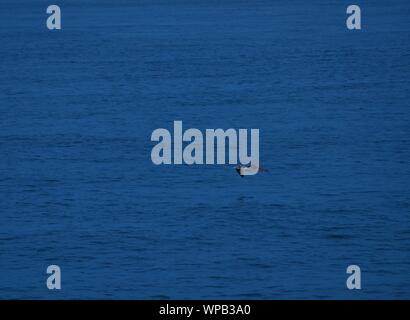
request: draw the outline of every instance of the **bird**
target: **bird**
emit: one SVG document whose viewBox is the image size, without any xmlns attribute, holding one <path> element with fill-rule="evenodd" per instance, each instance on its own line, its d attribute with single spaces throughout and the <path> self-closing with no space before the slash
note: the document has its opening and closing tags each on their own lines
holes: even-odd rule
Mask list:
<svg viewBox="0 0 410 320">
<path fill-rule="evenodd" d="M 250 165 L 250 164 L 248 165 L 239 165 L 235 167 L 236 172 L 243 178 L 246 175 L 250 175 L 255 174 L 255 169 L 256 171 L 256 173 L 261 172 L 267 172 L 269 171 L 260 166 Z"/>
</svg>

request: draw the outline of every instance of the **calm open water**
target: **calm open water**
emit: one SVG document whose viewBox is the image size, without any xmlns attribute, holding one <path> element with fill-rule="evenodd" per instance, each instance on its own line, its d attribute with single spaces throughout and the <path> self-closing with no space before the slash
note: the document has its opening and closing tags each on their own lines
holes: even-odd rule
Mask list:
<svg viewBox="0 0 410 320">
<path fill-rule="evenodd" d="M 219 298 L 292 299 L 317 298 L 410 298 L 410 3 L 406 1 L 360 1 L 362 12 L 362 31 L 348 31 L 345 26 L 347 1 L 156 0 L 152 1 L 61 1 L 62 31 L 50 31 L 45 28 L 47 1 L 5 1 L 0 6 L 0 298 L 130 298 Z M 270 171 L 241 179 L 231 165 L 155 166 L 151 161 L 151 131 L 162 127 L 171 130 L 174 120 L 182 120 L 185 128 L 260 128 L 261 164 Z M 62 268 L 62 291 L 51 291 L 46 288 L 46 267 L 54 263 Z M 346 267 L 352 263 L 362 267 L 362 291 L 346 289 Z"/>
</svg>

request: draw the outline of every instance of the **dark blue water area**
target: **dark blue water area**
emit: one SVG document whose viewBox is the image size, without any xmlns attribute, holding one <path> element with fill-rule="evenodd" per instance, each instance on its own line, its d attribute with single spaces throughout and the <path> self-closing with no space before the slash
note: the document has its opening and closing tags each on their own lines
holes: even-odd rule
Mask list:
<svg viewBox="0 0 410 320">
<path fill-rule="evenodd" d="M 0 1 L 0 298 L 67 299 L 119 299 L 200 298 L 243 299 L 353 299 L 410 298 L 410 41 L 410 1 L 361 1 L 362 31 L 350 31 L 346 27 L 348 1 L 153 0 L 149 1 L 59 1 L 62 11 L 62 30 L 48 31 L 46 24 L 48 1 Z M 151 133 L 158 128 L 172 129 L 174 120 L 181 120 L 185 129 L 260 128 L 260 163 L 270 171 L 240 179 L 232 165 L 154 165 L 151 160 Z M 46 289 L 46 268 L 53 263 L 62 267 L 62 291 Z M 361 266 L 362 290 L 346 289 L 346 267 L 352 264 Z"/>
</svg>

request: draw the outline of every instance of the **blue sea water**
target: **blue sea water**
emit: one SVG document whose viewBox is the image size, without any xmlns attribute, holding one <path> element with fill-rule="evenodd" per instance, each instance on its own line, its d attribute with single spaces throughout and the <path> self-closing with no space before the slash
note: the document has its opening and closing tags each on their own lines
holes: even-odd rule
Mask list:
<svg viewBox="0 0 410 320">
<path fill-rule="evenodd" d="M 353 299 L 410 298 L 410 1 L 361 1 L 362 31 L 349 31 L 345 26 L 347 1 L 190 0 L 116 1 L 59 1 L 62 11 L 62 30 L 48 31 L 46 25 L 48 1 L 1 1 L 0 8 L 0 298 L 67 299 L 161 299 L 220 299 Z M 173 120 L 182 120 L 184 128 L 260 128 L 260 163 L 270 171 L 241 179 L 231 165 L 154 165 L 151 160 L 151 134 L 157 127 L 172 130 Z M 62 269 L 62 291 L 46 289 L 46 268 L 55 263 Z M 352 264 L 361 266 L 362 290 L 346 289 L 346 267 Z"/>
</svg>

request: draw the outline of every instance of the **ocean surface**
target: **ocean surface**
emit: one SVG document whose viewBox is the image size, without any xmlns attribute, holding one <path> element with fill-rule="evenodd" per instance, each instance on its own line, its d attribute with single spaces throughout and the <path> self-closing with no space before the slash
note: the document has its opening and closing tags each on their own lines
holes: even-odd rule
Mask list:
<svg viewBox="0 0 410 320">
<path fill-rule="evenodd" d="M 350 31 L 346 27 L 348 1 L 251 1 L 247 0 L 59 1 L 62 12 L 62 30 L 46 29 L 46 9 L 51 1 L 0 1 L 0 299 L 307 299 L 410 299 L 410 1 L 361 1 L 362 31 Z M 151 160 L 151 133 L 158 128 L 172 129 L 174 120 L 181 120 L 185 129 L 256 128 L 260 130 L 260 162 L 269 171 L 240 179 L 232 165 L 154 165 Z M 47 265 L 58 264 L 62 273 L 62 290 L 47 290 Z M 360 266 L 362 290 L 346 289 L 346 267 L 353 264 Z"/>
</svg>

